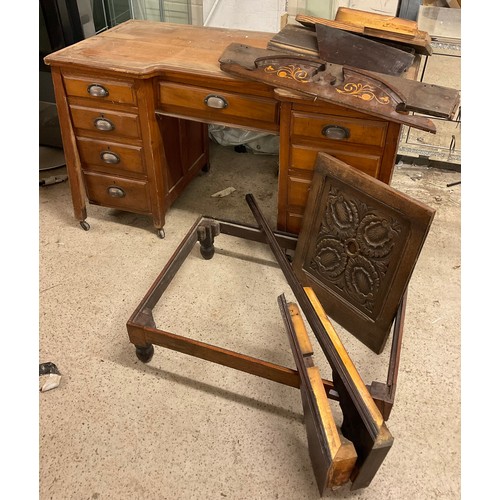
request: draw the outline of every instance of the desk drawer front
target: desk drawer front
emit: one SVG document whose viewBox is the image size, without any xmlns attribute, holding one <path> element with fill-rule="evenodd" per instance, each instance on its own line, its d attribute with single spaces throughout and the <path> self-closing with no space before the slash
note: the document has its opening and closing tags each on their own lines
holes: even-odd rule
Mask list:
<svg viewBox="0 0 500 500">
<path fill-rule="evenodd" d="M 98 102 L 108 102 L 128 104 L 136 104 L 136 99 L 135 92 L 133 86 L 133 82 L 104 80 L 100 78 L 77 77 L 71 76 L 64 76 L 64 82 L 67 95 L 72 96 L 89 98 Z"/>
<path fill-rule="evenodd" d="M 145 174 L 142 147 L 115 143 L 108 141 L 99 141 L 78 136 L 77 141 L 81 161 L 85 164 L 87 169 L 92 169 L 97 168 L 103 171 L 114 173 L 122 172 L 136 174 Z"/>
<path fill-rule="evenodd" d="M 333 145 L 343 143 L 348 143 L 379 147 L 383 147 L 385 141 L 387 126 L 387 122 L 372 120 L 364 120 L 332 115 L 310 115 L 302 113 L 293 112 L 292 117 L 292 135 L 314 140 L 320 140 L 324 143 Z"/>
<path fill-rule="evenodd" d="M 88 199 L 91 203 L 103 206 L 110 207 L 142 213 L 150 213 L 151 206 L 147 188 L 147 183 L 144 181 L 125 179 L 119 177 L 97 174 L 85 171 L 84 177 Z"/>
<path fill-rule="evenodd" d="M 72 105 L 70 107 L 73 124 L 76 129 L 84 130 L 98 133 L 105 137 L 140 138 L 139 118 L 137 114 L 106 110 L 107 109 L 90 108 Z"/>
<path fill-rule="evenodd" d="M 374 177 L 377 177 L 380 169 L 381 161 L 381 157 L 377 155 L 360 153 L 356 153 L 339 149 L 321 148 L 322 151 L 341 160 L 350 165 Z M 318 149 L 291 145 L 291 150 L 289 167 L 293 169 L 308 170 L 313 171 L 318 151 Z"/>
<path fill-rule="evenodd" d="M 277 103 L 271 99 L 234 94 L 229 92 L 223 92 L 197 87 L 160 82 L 160 106 L 166 113 L 181 114 L 210 121 L 244 125 L 251 123 L 267 126 L 266 128 L 277 129 Z"/>
</svg>

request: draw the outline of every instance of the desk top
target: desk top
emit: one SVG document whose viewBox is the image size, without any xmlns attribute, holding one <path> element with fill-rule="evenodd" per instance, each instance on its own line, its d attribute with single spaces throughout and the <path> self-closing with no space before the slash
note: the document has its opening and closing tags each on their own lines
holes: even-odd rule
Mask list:
<svg viewBox="0 0 500 500">
<path fill-rule="evenodd" d="M 269 40 L 274 34 L 270 33 L 230 29 L 206 27 L 140 20 L 130 20 L 104 32 L 48 55 L 44 60 L 46 64 L 79 67 L 125 73 L 135 77 L 149 77 L 168 71 L 192 73 L 218 78 L 234 79 L 220 70 L 218 59 L 228 45 L 233 42 L 248 44 L 255 47 L 266 48 Z"/>
</svg>

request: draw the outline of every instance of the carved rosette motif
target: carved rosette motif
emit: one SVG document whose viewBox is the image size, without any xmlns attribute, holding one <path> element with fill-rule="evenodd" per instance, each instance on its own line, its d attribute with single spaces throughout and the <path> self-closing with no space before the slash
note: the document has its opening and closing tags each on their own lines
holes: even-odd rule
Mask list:
<svg viewBox="0 0 500 500">
<path fill-rule="evenodd" d="M 310 270 L 315 272 L 322 281 L 326 281 L 340 290 L 367 312 L 372 312 L 377 295 L 380 290 L 387 272 L 391 254 L 401 235 L 401 229 L 397 221 L 389 219 L 374 208 L 371 208 L 361 201 L 343 194 L 340 190 L 332 188 L 329 193 L 326 208 L 313 254 L 309 263 Z"/>
</svg>

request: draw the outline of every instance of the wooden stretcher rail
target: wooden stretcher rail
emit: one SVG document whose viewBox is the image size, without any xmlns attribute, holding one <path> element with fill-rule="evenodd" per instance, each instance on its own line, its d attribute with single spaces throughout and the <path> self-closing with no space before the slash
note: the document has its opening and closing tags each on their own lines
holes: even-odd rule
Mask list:
<svg viewBox="0 0 500 500">
<path fill-rule="evenodd" d="M 218 224 L 221 233 L 264 243 L 265 235 L 257 228 L 225 220 L 218 220 L 201 216 L 197 219 L 160 273 L 127 322 L 127 329 L 130 341 L 136 346 L 136 352 L 140 360 L 146 362 L 150 360 L 154 352 L 153 345 L 157 345 L 265 378 L 291 387 L 300 388 L 300 378 L 296 370 L 249 356 L 230 350 L 171 333 L 158 328 L 154 322 L 153 310 L 156 305 L 198 240 L 198 231 L 200 226 Z M 296 237 L 282 233 L 276 232 L 275 236 L 286 249 L 294 250 L 296 243 Z M 337 399 L 338 395 L 331 381 L 326 379 L 322 381 L 327 396 L 332 399 Z"/>
<path fill-rule="evenodd" d="M 163 331 L 165 342 L 161 342 L 162 330 L 156 327 L 153 315 L 154 308 L 198 240 L 198 227 L 210 224 L 218 224 L 220 233 L 253 241 L 266 243 L 266 237 L 261 229 L 232 221 L 201 216 L 195 222 L 160 273 L 131 316 L 127 323 L 130 341 L 136 346 L 136 354 L 142 362 L 149 362 L 154 352 L 153 344 L 169 348 L 183 343 L 191 344 L 191 339 Z M 383 415 L 384 419 L 388 421 L 394 402 L 401 344 L 403 310 L 405 303 L 401 303 L 395 323 L 394 335 L 388 374 L 386 383 L 374 381 L 368 387 L 369 391 Z M 236 358 L 243 356 L 239 353 L 200 342 L 196 349 L 188 346 L 184 352 L 191 354 L 198 351 L 203 354 L 202 358 L 223 364 L 231 357 Z M 270 379 L 294 387 L 299 387 L 299 379 L 296 370 L 270 363 L 263 362 L 267 367 Z M 295 251 L 297 244 L 297 236 L 276 231 L 274 234 L 281 247 L 286 250 Z M 257 374 L 262 373 L 261 361 L 248 356 L 242 364 L 244 372 Z M 323 382 L 328 398 L 338 401 L 339 396 L 331 381 L 325 379 Z M 220 353 L 211 358 L 208 351 L 220 349 Z M 256 370 L 247 369 L 254 361 Z M 230 365 L 236 369 L 240 368 Z"/>
</svg>

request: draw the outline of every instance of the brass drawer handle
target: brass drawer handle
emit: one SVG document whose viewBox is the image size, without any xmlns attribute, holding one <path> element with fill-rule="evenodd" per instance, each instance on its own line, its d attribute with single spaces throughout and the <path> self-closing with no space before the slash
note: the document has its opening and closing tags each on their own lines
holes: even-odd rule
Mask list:
<svg viewBox="0 0 500 500">
<path fill-rule="evenodd" d="M 223 109 L 229 106 L 227 101 L 224 97 L 213 94 L 209 94 L 211 95 L 206 96 L 204 100 L 204 102 L 208 107 L 216 109 Z"/>
<path fill-rule="evenodd" d="M 114 198 L 121 198 L 125 197 L 126 194 L 124 190 L 118 187 L 114 186 L 109 186 L 111 187 L 108 187 L 107 191 L 110 196 Z"/>
<path fill-rule="evenodd" d="M 350 134 L 350 129 L 336 125 L 327 125 L 322 129 L 321 133 L 327 138 L 337 140 L 341 140 L 349 138 Z"/>
<path fill-rule="evenodd" d="M 108 119 L 103 117 L 99 117 L 94 120 L 94 125 L 98 130 L 105 131 L 110 131 L 114 130 L 115 127 L 113 123 Z"/>
<path fill-rule="evenodd" d="M 100 151 L 100 156 L 103 161 L 108 164 L 117 164 L 121 161 L 119 155 L 113 152 L 109 151 Z"/>
<path fill-rule="evenodd" d="M 87 87 L 87 91 L 91 96 L 96 97 L 106 97 L 109 95 L 109 91 L 103 86 L 99 84 L 92 84 Z"/>
</svg>

